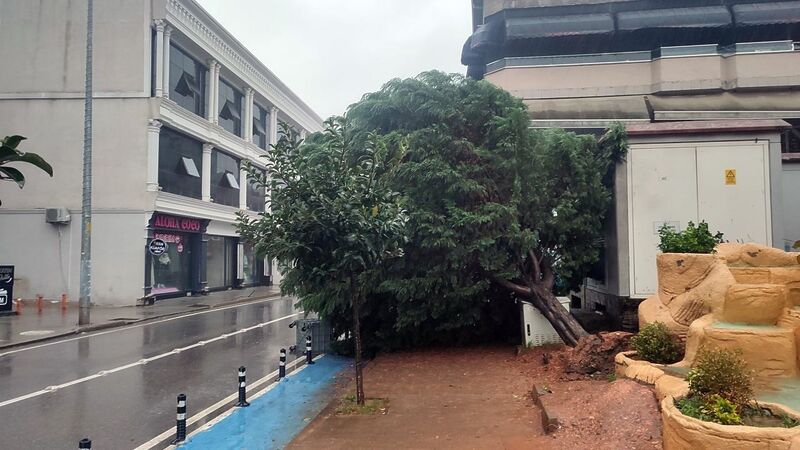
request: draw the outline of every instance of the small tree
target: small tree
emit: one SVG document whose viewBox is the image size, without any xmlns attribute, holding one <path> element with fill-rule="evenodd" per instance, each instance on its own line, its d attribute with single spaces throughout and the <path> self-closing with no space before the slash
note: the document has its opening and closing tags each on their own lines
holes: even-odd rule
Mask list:
<svg viewBox="0 0 800 450">
<path fill-rule="evenodd" d="M 363 405 L 365 398 L 362 373 L 361 306 L 366 293 L 378 282 L 376 274 L 385 261 L 402 255 L 406 214 L 401 208 L 398 195 L 390 190 L 380 175 L 392 170 L 399 160 L 399 155 L 390 154 L 382 139 L 372 133 L 355 141 L 345 118 L 338 117 L 327 120 L 325 132 L 303 145 L 294 131 L 284 125 L 285 135 L 268 154 L 266 175 L 248 165 L 248 173 L 255 183 L 269 189 L 270 199 L 267 210 L 254 220 L 242 212 L 239 216 L 239 231 L 244 238 L 254 243 L 257 253 L 275 258 L 284 277 L 281 286 L 282 291 L 296 295 L 307 310 L 317 311 L 324 316 L 333 309 L 345 305 L 353 311 L 351 329 L 355 347 L 355 367 L 358 405 Z"/>
<path fill-rule="evenodd" d="M 7 166 L 10 163 L 25 163 L 30 164 L 44 171 L 52 177 L 53 173 L 52 167 L 42 158 L 38 154 L 27 152 L 23 152 L 17 149 L 20 142 L 27 138 L 17 135 L 7 136 L 0 141 L 0 180 L 5 181 L 13 181 L 22 189 L 25 183 L 25 178 L 23 174 L 19 169 Z"/>
</svg>

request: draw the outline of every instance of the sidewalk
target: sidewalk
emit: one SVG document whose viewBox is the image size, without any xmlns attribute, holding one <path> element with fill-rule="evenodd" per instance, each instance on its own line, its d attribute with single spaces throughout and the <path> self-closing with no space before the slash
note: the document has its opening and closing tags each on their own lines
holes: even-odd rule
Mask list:
<svg viewBox="0 0 800 450">
<path fill-rule="evenodd" d="M 486 348 L 460 348 L 380 355 L 365 368 L 365 391 L 368 398 L 388 398 L 388 412 L 384 415 L 354 416 L 336 415 L 334 402 L 286 447 L 294 450 L 409 449 L 526 449 L 545 448 L 552 439 L 543 435 L 539 409 L 533 403 L 529 395 L 533 380 L 520 374 L 510 348 L 490 347 Z"/>
<path fill-rule="evenodd" d="M 25 301 L 20 314 L 0 317 L 0 349 L 61 337 L 73 334 L 115 327 L 163 317 L 185 314 L 224 306 L 240 302 L 281 295 L 278 286 L 267 286 L 217 292 L 206 295 L 200 295 L 161 300 L 150 306 L 131 306 L 111 307 L 94 305 L 91 309 L 91 325 L 80 327 L 77 324 L 79 309 L 77 303 L 69 303 L 66 310 L 62 310 L 58 301 L 45 300 L 42 312 L 38 312 L 35 301 Z"/>
</svg>

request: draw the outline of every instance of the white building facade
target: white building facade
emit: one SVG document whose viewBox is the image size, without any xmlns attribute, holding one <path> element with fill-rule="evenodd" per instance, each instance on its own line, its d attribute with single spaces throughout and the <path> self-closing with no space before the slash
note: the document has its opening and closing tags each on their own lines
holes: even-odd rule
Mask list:
<svg viewBox="0 0 800 450">
<path fill-rule="evenodd" d="M 94 3 L 94 70 L 92 299 L 96 304 L 119 305 L 279 281 L 269 261 L 256 258 L 252 245 L 240 239 L 236 231 L 236 215 L 240 210 L 252 215 L 264 210 L 266 193 L 249 182 L 242 165 L 246 162 L 264 168 L 263 156 L 282 134 L 279 123 L 285 123 L 301 136 L 322 130 L 322 119 L 193 0 L 115 0 Z M 29 181 L 22 192 L 10 183 L 0 183 L 0 263 L 16 266 L 15 296 L 57 298 L 62 292 L 77 300 L 79 285 L 81 182 L 83 130 L 83 75 L 87 1 L 49 0 L 45 2 L 11 0 L 0 3 L 0 16 L 8 19 L 0 29 L 3 43 L 0 53 L 4 61 L 15 61 L 16 70 L 4 70 L 0 77 L 0 133 L 27 136 L 20 149 L 39 153 L 54 166 L 54 178 L 21 166 Z M 68 212 L 72 220 L 57 219 L 45 213 L 54 207 Z M 163 253 L 152 242 L 167 245 Z"/>
</svg>

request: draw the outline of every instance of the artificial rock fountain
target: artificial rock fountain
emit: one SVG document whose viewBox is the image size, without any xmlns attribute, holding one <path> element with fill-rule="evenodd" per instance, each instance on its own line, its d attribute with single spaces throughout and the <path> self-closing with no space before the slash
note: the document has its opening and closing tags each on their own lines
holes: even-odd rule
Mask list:
<svg viewBox="0 0 800 450">
<path fill-rule="evenodd" d="M 684 360 L 672 365 L 662 366 L 634 359 L 630 352 L 617 355 L 616 364 L 618 375 L 654 384 L 662 407 L 665 449 L 707 449 L 728 447 L 736 449 L 800 449 L 800 429 L 760 428 L 741 426 L 724 426 L 683 416 L 674 406 L 673 399 L 688 394 L 688 385 L 682 376 L 692 365 L 698 350 L 703 346 L 737 349 L 753 371 L 755 385 L 769 401 L 761 403 L 800 418 L 800 404 L 787 393 L 780 393 L 779 386 L 800 386 L 797 380 L 800 368 L 800 255 L 754 244 L 725 243 L 718 246 L 715 254 L 660 254 L 657 258 L 659 285 L 657 293 L 643 302 L 639 308 L 640 327 L 656 321 L 665 323 L 671 332 L 686 342 Z"/>
</svg>

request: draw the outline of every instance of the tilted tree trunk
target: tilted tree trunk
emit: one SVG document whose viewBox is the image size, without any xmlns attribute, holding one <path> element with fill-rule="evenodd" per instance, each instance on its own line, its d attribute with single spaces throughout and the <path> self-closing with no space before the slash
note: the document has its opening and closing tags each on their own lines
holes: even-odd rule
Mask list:
<svg viewBox="0 0 800 450">
<path fill-rule="evenodd" d="M 570 346 L 575 346 L 580 338 L 588 334 L 572 315 L 569 311 L 564 309 L 552 291 L 555 278 L 553 271 L 547 264 L 542 264 L 541 259 L 536 257 L 534 253 L 530 251 L 529 264 L 520 266 L 523 273 L 521 278 L 525 281 L 525 285 L 510 281 L 497 277 L 492 277 L 493 281 L 513 292 L 518 296 L 529 300 L 549 322 L 564 342 Z M 525 266 L 530 266 L 530 270 L 524 270 Z"/>
<path fill-rule="evenodd" d="M 359 289 L 358 289 L 355 275 L 351 275 L 350 282 L 352 308 L 353 310 L 353 321 L 355 348 L 355 363 L 356 385 L 356 396 L 357 404 L 363 406 L 365 403 L 365 397 L 363 383 L 362 362 L 362 348 L 360 322 L 360 312 L 361 298 Z"/>
</svg>

